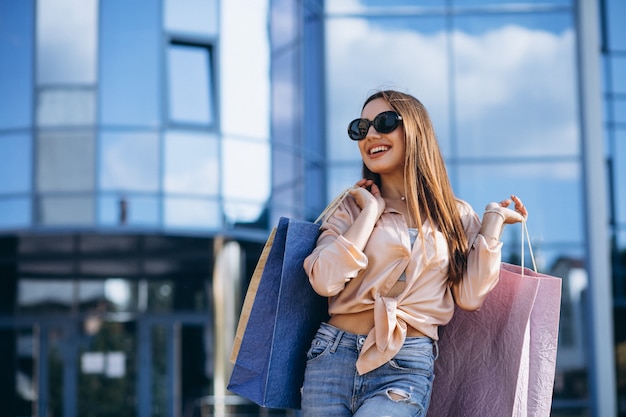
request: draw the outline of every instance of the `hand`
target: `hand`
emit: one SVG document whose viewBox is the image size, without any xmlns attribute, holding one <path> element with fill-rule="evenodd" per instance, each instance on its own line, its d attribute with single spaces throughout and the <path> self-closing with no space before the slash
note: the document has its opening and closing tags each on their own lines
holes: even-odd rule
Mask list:
<svg viewBox="0 0 626 417">
<path fill-rule="evenodd" d="M 502 216 L 505 224 L 511 224 L 524 221 L 528 216 L 528 211 L 520 199 L 513 194 L 510 199 L 505 199 L 498 203 L 493 202 L 488 204 L 486 207 L 486 211 L 496 211 Z M 507 208 L 513 203 L 514 205 L 514 209 Z"/>
<path fill-rule="evenodd" d="M 355 184 L 355 187 L 348 192 L 354 197 L 356 203 L 362 209 L 360 210 L 370 209 L 374 210 L 379 216 L 385 210 L 385 202 L 377 185 L 372 180 L 362 179 Z"/>
</svg>

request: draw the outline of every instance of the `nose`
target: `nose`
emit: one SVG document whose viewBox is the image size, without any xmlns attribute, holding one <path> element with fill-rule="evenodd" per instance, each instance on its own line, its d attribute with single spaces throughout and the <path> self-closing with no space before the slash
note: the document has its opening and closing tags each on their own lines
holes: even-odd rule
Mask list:
<svg viewBox="0 0 626 417">
<path fill-rule="evenodd" d="M 373 124 L 371 124 L 368 128 L 366 138 L 372 136 L 379 137 L 380 135 L 380 134 L 375 128 Z"/>
</svg>

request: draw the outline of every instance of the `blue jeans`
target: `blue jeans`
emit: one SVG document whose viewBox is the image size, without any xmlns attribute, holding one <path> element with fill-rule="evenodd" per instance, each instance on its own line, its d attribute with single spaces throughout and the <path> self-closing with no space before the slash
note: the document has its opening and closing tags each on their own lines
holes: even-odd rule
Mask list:
<svg viewBox="0 0 626 417">
<path fill-rule="evenodd" d="M 302 417 L 375 417 L 379 416 L 402 417 L 425 417 L 430 400 L 434 375 L 434 364 L 433 341 L 427 337 L 411 337 L 407 338 L 400 352 L 390 361 L 378 368 L 363 375 L 359 375 L 356 370 L 356 361 L 365 339 L 365 335 L 357 335 L 343 331 L 323 322 L 314 338 L 307 354 L 307 362 L 302 393 Z"/>
</svg>

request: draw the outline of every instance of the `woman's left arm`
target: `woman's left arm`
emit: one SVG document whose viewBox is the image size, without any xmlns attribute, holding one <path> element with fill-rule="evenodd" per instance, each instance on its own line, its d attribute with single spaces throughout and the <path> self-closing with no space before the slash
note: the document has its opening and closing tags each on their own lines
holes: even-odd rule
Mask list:
<svg viewBox="0 0 626 417">
<path fill-rule="evenodd" d="M 498 281 L 501 259 L 501 251 L 502 243 L 499 239 L 505 224 L 512 224 L 525 220 L 528 214 L 527 210 L 519 198 L 511 195 L 511 199 L 504 200 L 499 203 L 493 202 L 487 205 L 481 222 L 473 211 L 462 215 L 470 247 L 467 262 L 467 267 L 462 281 L 452 286 L 452 291 L 456 304 L 463 309 L 471 311 L 479 309 L 488 293 L 494 288 Z M 514 209 L 508 208 L 513 203 Z"/>
</svg>

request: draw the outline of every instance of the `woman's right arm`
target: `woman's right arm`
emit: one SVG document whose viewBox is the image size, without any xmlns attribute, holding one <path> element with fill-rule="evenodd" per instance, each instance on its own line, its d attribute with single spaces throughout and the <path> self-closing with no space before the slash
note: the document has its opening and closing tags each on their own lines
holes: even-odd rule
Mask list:
<svg viewBox="0 0 626 417">
<path fill-rule="evenodd" d="M 319 238 L 315 250 L 304 260 L 304 268 L 315 291 L 323 296 L 333 296 L 340 292 L 350 280 L 357 276 L 359 272 L 367 266 L 367 257 L 363 251 L 378 219 L 384 208 L 384 203 L 377 187 L 366 182 L 360 181 L 347 198 L 353 198 L 359 208 L 358 212 L 351 211 L 348 207 L 349 203 L 344 201 L 331 217 L 325 220 L 322 226 L 322 232 Z M 371 192 L 364 188 L 366 183 L 373 188 Z"/>
</svg>

